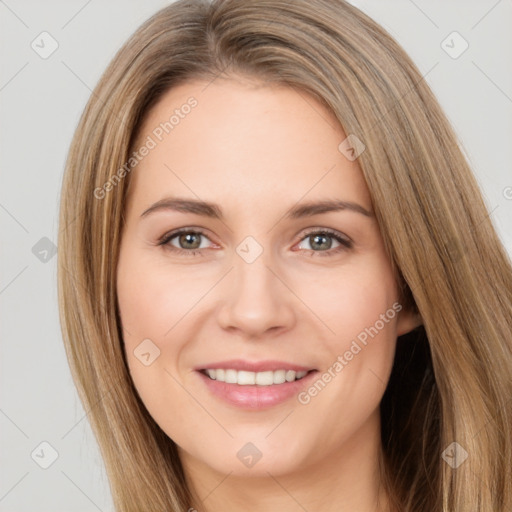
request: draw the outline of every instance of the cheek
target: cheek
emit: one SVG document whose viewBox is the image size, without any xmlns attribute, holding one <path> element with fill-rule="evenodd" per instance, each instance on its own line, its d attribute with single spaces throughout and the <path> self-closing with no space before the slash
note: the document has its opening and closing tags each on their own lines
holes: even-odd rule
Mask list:
<svg viewBox="0 0 512 512">
<path fill-rule="evenodd" d="M 190 340 L 198 339 L 203 323 L 196 320 L 206 302 L 204 298 L 218 279 L 218 275 L 214 269 L 194 265 L 186 266 L 170 265 L 164 259 L 146 255 L 141 251 L 128 247 L 121 251 L 117 274 L 117 290 L 119 311 L 123 328 L 124 347 L 129 371 L 139 395 L 153 417 L 159 421 L 173 425 L 174 421 L 168 418 L 170 401 L 179 410 L 196 410 L 198 406 L 183 389 L 179 382 L 185 377 L 182 372 L 183 356 L 190 344 Z M 196 414 L 201 415 L 201 411 L 197 409 Z"/>
<path fill-rule="evenodd" d="M 193 273 L 173 268 L 162 263 L 155 264 L 154 260 L 145 260 L 144 255 L 127 254 L 119 261 L 117 287 L 119 310 L 125 332 L 125 340 L 127 344 L 139 343 L 143 339 L 148 338 L 158 340 L 167 339 L 176 325 L 184 319 L 189 312 L 208 289 L 210 280 L 205 276 L 203 280 L 199 272 Z"/>
<path fill-rule="evenodd" d="M 299 395 L 298 400 L 310 414 L 325 426 L 322 436 L 326 446 L 339 446 L 360 430 L 362 426 L 378 407 L 386 387 L 393 364 L 396 342 L 396 321 L 401 307 L 397 300 L 397 291 L 390 267 L 384 262 L 375 261 L 373 265 L 366 266 L 360 270 L 353 268 L 349 272 L 342 271 L 319 284 L 317 290 L 326 290 L 309 296 L 312 300 L 308 304 L 322 319 L 332 332 L 322 340 L 323 364 L 317 379 Z M 306 422 L 302 428 L 307 432 L 305 436 L 316 437 L 315 425 Z"/>
<path fill-rule="evenodd" d="M 323 359 L 323 371 L 329 373 L 325 377 L 329 390 L 316 402 L 318 406 L 329 408 L 329 403 L 350 404 L 357 410 L 359 405 L 366 403 L 370 408 L 376 405 L 388 379 L 392 367 L 396 342 L 398 313 L 401 309 L 398 299 L 398 294 L 391 268 L 386 259 L 379 256 L 366 261 L 359 260 L 360 265 L 348 266 L 319 279 L 302 281 L 304 288 L 298 292 L 307 297 L 308 306 L 321 320 L 328 329 L 323 329 L 330 334 L 321 338 L 321 348 L 326 356 Z M 311 398 L 323 389 L 320 383 L 316 390 L 311 390 Z M 308 392 L 304 402 L 310 398 Z M 305 295 L 307 287 L 309 294 Z"/>
<path fill-rule="evenodd" d="M 190 279 L 191 273 L 178 272 L 166 265 L 156 264 L 139 251 L 127 250 L 121 253 L 117 275 L 117 290 L 119 311 L 123 327 L 123 340 L 129 371 L 139 395 L 152 417 L 161 425 L 171 426 L 167 434 L 171 435 L 181 432 L 172 411 L 179 410 L 193 411 L 200 417 L 201 411 L 194 411 L 198 406 L 183 389 L 176 378 L 180 355 L 187 337 L 182 334 L 187 325 L 188 313 L 204 292 L 205 283 L 201 286 L 201 280 Z"/>
<path fill-rule="evenodd" d="M 193 299 L 197 294 L 192 283 L 169 272 L 169 268 L 149 260 L 143 253 L 127 249 L 121 253 L 117 275 L 117 290 L 119 311 L 123 330 L 124 347 L 129 371 L 139 394 L 148 408 L 158 407 L 154 402 L 159 398 L 155 390 L 163 390 L 173 385 L 170 374 L 174 374 L 181 350 L 180 337 L 176 335 L 182 325 L 180 321 L 185 318 Z"/>
<path fill-rule="evenodd" d="M 360 258 L 353 264 L 342 266 L 329 272 L 319 272 L 313 275 L 302 274 L 306 276 L 295 280 L 296 284 L 297 295 L 304 298 L 308 306 L 315 316 L 319 318 L 326 327 L 334 348 L 345 340 L 353 339 L 366 329 L 374 325 L 390 308 L 392 309 L 385 319 L 385 328 L 378 324 L 381 330 L 388 332 L 396 324 L 396 312 L 393 308 L 393 304 L 398 300 L 397 289 L 391 268 L 386 259 L 379 254 L 372 257 Z"/>
</svg>

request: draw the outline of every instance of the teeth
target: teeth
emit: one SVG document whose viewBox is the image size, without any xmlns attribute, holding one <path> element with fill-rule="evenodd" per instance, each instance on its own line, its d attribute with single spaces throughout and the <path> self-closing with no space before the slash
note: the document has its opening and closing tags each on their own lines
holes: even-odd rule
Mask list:
<svg viewBox="0 0 512 512">
<path fill-rule="evenodd" d="M 239 371 L 232 369 L 206 369 L 206 374 L 213 380 L 241 385 L 250 385 L 269 386 L 275 384 L 281 384 L 287 382 L 291 382 L 302 378 L 309 372 L 305 371 L 282 370 L 257 372 L 243 371 Z"/>
</svg>

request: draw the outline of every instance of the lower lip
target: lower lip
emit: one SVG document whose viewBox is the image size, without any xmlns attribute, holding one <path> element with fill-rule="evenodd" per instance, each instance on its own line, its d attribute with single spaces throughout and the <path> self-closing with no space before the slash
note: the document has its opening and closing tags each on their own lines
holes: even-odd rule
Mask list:
<svg viewBox="0 0 512 512">
<path fill-rule="evenodd" d="M 222 382 L 211 379 L 206 375 L 201 372 L 197 372 L 212 394 L 220 398 L 229 404 L 241 408 L 256 410 L 265 409 L 283 403 L 299 393 L 311 380 L 318 371 L 314 370 L 301 379 L 281 384 L 274 384 L 269 386 L 247 385 L 241 385 Z"/>
</svg>

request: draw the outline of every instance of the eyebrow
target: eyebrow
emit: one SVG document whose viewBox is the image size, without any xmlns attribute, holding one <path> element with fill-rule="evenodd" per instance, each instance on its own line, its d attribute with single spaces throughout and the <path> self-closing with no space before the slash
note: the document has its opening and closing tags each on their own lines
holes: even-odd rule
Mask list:
<svg viewBox="0 0 512 512">
<path fill-rule="evenodd" d="M 215 219 L 223 220 L 224 218 L 221 207 L 214 203 L 193 199 L 179 198 L 175 197 L 173 198 L 165 198 L 156 202 L 144 211 L 141 215 L 143 218 L 152 213 L 169 210 L 186 213 L 191 213 Z M 357 203 L 339 200 L 328 200 L 324 200 L 307 202 L 296 205 L 292 207 L 285 213 L 284 218 L 291 219 L 297 219 L 316 215 L 324 213 L 340 211 L 350 211 L 358 213 L 368 217 L 374 217 L 373 213 Z"/>
</svg>

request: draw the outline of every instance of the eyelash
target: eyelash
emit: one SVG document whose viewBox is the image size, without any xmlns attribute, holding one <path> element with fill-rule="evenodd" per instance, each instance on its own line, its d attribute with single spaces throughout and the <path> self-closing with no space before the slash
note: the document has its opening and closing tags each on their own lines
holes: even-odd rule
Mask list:
<svg viewBox="0 0 512 512">
<path fill-rule="evenodd" d="M 319 234 L 328 235 L 341 244 L 338 247 L 324 251 L 318 251 L 303 249 L 300 250 L 304 251 L 309 251 L 310 258 L 318 255 L 324 257 L 330 257 L 341 252 L 352 248 L 353 244 L 352 241 L 347 238 L 342 237 L 338 232 L 325 228 L 327 229 L 313 229 L 304 234 L 299 243 L 314 234 Z M 194 256 L 198 255 L 203 256 L 202 249 L 188 250 L 172 246 L 169 242 L 177 236 L 184 233 L 201 235 L 208 238 L 205 232 L 199 229 L 182 228 L 166 234 L 161 237 L 156 245 L 165 247 L 179 255 Z"/>
</svg>

